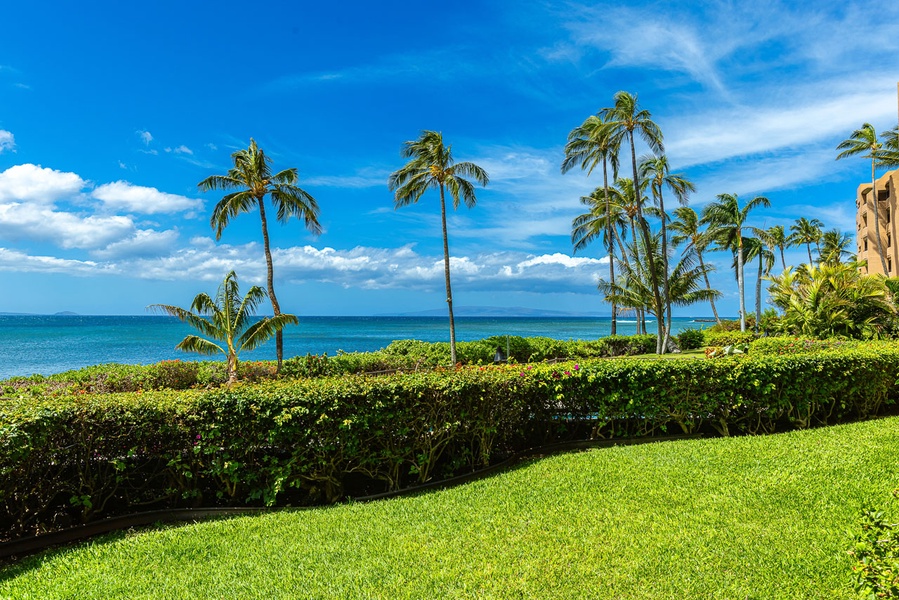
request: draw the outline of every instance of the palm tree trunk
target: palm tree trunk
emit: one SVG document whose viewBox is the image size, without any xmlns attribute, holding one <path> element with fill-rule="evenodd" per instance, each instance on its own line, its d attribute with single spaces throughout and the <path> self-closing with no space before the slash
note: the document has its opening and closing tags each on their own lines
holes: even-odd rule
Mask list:
<svg viewBox="0 0 899 600">
<path fill-rule="evenodd" d="M 453 306 L 450 277 L 450 257 L 448 247 L 448 236 L 446 219 L 445 196 L 445 189 L 443 184 L 440 184 L 440 191 L 441 215 L 442 223 L 443 243 L 445 270 L 445 283 L 449 318 L 450 336 L 451 364 L 455 365 L 457 361 L 456 356 L 456 342 L 453 311 Z"/>
<path fill-rule="evenodd" d="M 785 259 L 784 256 L 784 248 L 783 246 L 779 246 L 780 256 L 782 261 L 782 265 L 784 272 L 786 269 Z"/>
<path fill-rule="evenodd" d="M 746 332 L 746 316 L 745 305 L 744 284 L 743 261 L 742 236 L 741 229 L 737 229 L 738 240 L 737 257 L 737 269 L 738 289 L 740 305 L 740 320 L 741 332 Z"/>
<path fill-rule="evenodd" d="M 760 329 L 761 311 L 761 293 L 762 287 L 763 265 L 763 254 L 760 249 L 759 260 L 758 276 L 756 284 L 756 306 L 755 333 L 759 334 Z"/>
<path fill-rule="evenodd" d="M 664 292 L 665 314 L 665 322 L 664 337 L 661 346 L 661 353 L 667 352 L 668 342 L 670 337 L 671 325 L 671 308 L 669 282 L 669 270 L 666 225 L 667 216 L 665 212 L 662 191 L 662 187 L 659 185 L 659 204 L 661 215 L 662 256 L 663 262 L 663 278 Z"/>
<path fill-rule="evenodd" d="M 700 266 L 702 268 L 705 282 L 706 288 L 710 290 L 710 282 L 707 273 L 705 269 L 704 263 L 701 252 L 697 249 L 696 251 Z M 716 323 L 720 325 L 721 321 L 716 309 L 713 298 L 710 298 L 710 302 L 712 310 Z"/>
<path fill-rule="evenodd" d="M 878 251 L 881 261 L 884 275 L 889 276 L 885 253 L 883 251 L 883 245 L 881 239 L 879 221 L 879 205 L 877 197 L 876 182 L 876 169 L 875 171 L 876 162 L 872 158 L 872 195 L 874 206 L 874 213 L 875 235 L 877 243 Z"/>
<path fill-rule="evenodd" d="M 267 283 L 268 293 L 272 307 L 274 316 L 279 316 L 281 313 L 279 304 L 274 290 L 273 279 L 273 265 L 270 248 L 270 244 L 263 198 L 257 198 L 260 213 L 264 246 L 264 251 L 267 269 Z M 277 373 L 281 370 L 283 358 L 283 334 L 281 330 L 277 330 L 276 337 Z"/>
<path fill-rule="evenodd" d="M 810 242 L 807 241 L 806 246 L 807 244 L 807 249 L 809 261 L 809 266 L 813 265 L 811 252 L 810 249 Z"/>
<path fill-rule="evenodd" d="M 633 131 L 629 131 L 629 137 L 632 160 L 633 179 L 634 191 L 640 229 L 643 237 L 650 274 L 650 284 L 652 289 L 656 315 L 657 315 L 657 337 L 656 354 L 662 354 L 661 345 L 664 337 L 663 312 L 662 300 L 658 282 L 658 278 L 655 268 L 655 262 L 651 246 L 649 227 L 643 215 L 641 204 L 641 196 L 634 142 Z"/>
<path fill-rule="evenodd" d="M 610 204 L 608 190 L 607 163 L 604 157 L 603 162 L 603 177 L 607 230 L 607 246 L 609 255 L 610 275 L 610 282 L 613 288 L 615 284 L 613 234 L 614 230 L 610 215 Z M 610 334 L 617 335 L 617 306 L 614 300 L 612 302 L 612 312 Z"/>
</svg>

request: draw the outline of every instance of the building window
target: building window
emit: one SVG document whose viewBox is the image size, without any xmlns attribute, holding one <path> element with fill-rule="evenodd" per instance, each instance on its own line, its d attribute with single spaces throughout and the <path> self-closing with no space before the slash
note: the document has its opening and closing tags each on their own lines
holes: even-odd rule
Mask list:
<svg viewBox="0 0 899 600">
<path fill-rule="evenodd" d="M 888 249 L 889 248 L 891 247 L 891 234 L 889 231 L 887 234 L 887 241 L 886 245 Z"/>
<path fill-rule="evenodd" d="M 887 265 L 888 273 L 892 273 L 892 262 L 891 257 L 887 257 Z"/>
<path fill-rule="evenodd" d="M 866 238 L 864 238 L 863 243 L 863 248 L 864 252 L 867 252 L 868 250 L 868 239 Z"/>
<path fill-rule="evenodd" d="M 889 207 L 887 207 L 886 212 L 886 223 L 889 224 L 890 224 L 891 220 L 891 212 Z"/>
<path fill-rule="evenodd" d="M 867 212 L 863 213 L 863 222 L 865 227 L 867 227 L 868 223 L 868 219 Z"/>
</svg>

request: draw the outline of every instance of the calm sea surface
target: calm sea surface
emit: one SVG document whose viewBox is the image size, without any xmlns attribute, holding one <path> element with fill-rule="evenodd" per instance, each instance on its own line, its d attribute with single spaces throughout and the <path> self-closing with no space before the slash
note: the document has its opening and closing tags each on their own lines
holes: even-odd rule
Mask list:
<svg viewBox="0 0 899 600">
<path fill-rule="evenodd" d="M 87 366 L 109 363 L 147 364 L 169 359 L 196 360 L 206 358 L 174 350 L 174 346 L 194 331 L 173 317 L 163 316 L 0 316 L 0 379 L 37 373 L 46 375 Z M 398 339 L 414 339 L 426 341 L 448 341 L 448 323 L 444 317 L 302 317 L 299 325 L 284 330 L 285 358 L 297 355 L 377 350 Z M 536 318 L 456 317 L 457 340 L 475 340 L 497 335 L 544 336 L 560 339 L 596 339 L 609 334 L 610 322 L 609 318 Z M 266 360 L 275 358 L 274 340 L 254 351 L 241 353 L 241 359 Z M 688 328 L 708 327 L 709 323 L 697 323 L 691 318 L 674 318 L 672 324 L 672 333 Z M 635 333 L 635 322 L 618 320 L 618 333 L 625 335 Z"/>
</svg>

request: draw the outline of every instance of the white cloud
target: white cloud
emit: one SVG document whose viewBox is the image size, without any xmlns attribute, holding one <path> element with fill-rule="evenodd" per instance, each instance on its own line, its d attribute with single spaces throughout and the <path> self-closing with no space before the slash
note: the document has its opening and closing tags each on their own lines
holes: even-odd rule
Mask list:
<svg viewBox="0 0 899 600">
<path fill-rule="evenodd" d="M 202 207 L 202 201 L 160 191 L 155 188 L 134 185 L 125 181 L 117 181 L 112 183 L 104 184 L 96 188 L 91 195 L 100 200 L 108 207 L 114 210 L 123 210 L 136 213 L 148 214 L 171 213 L 198 209 Z"/>
<path fill-rule="evenodd" d="M 141 140 L 142 140 L 144 144 L 148 146 L 154 139 L 152 135 L 149 131 L 143 130 L 138 130 L 136 133 Z"/>
<path fill-rule="evenodd" d="M 179 236 L 176 230 L 159 231 L 142 229 L 135 231 L 131 237 L 111 243 L 102 249 L 93 251 L 92 255 L 102 259 L 112 260 L 160 256 L 165 256 L 173 250 Z"/>
<path fill-rule="evenodd" d="M 93 274 L 102 268 L 98 264 L 92 261 L 84 261 L 44 256 L 30 256 L 21 252 L 0 247 L 0 270 L 4 271 L 57 273 L 74 274 Z"/>
<path fill-rule="evenodd" d="M 210 150 L 214 151 L 218 150 L 218 147 L 213 143 L 208 143 L 204 146 Z"/>
<path fill-rule="evenodd" d="M 7 151 L 15 152 L 16 147 L 15 142 L 14 135 L 9 131 L 0 129 L 0 153 Z"/>
<path fill-rule="evenodd" d="M 14 165 L 0 173 L 0 203 L 14 201 L 26 201 L 39 204 L 51 204 L 63 198 L 68 198 L 78 194 L 88 183 L 76 174 L 63 172 L 31 164 Z"/>
<path fill-rule="evenodd" d="M 193 155 L 194 154 L 192 150 L 184 145 L 181 145 L 174 148 L 168 147 L 165 148 L 165 152 L 170 153 L 180 154 Z"/>
<path fill-rule="evenodd" d="M 48 241 L 62 248 L 99 248 L 127 236 L 133 229 L 133 223 L 130 218 L 122 216 L 105 216 L 85 215 L 55 210 L 51 207 L 38 204 L 14 203 L 0 204 L 0 237 L 16 240 L 20 239 Z"/>
</svg>

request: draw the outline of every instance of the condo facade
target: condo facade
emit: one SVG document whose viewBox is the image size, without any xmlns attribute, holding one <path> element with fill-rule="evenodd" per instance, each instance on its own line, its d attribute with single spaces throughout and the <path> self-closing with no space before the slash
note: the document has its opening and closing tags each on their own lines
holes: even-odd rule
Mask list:
<svg viewBox="0 0 899 600">
<path fill-rule="evenodd" d="M 899 231 L 897 224 L 899 217 L 899 168 L 888 172 L 875 180 L 876 196 L 875 200 L 871 181 L 858 187 L 856 199 L 857 213 L 857 258 L 868 262 L 861 272 L 868 274 L 883 273 L 894 278 L 899 272 L 899 254 L 897 250 Z M 876 224 L 879 222 L 880 235 L 878 240 Z M 882 262 L 886 262 L 886 271 Z M 882 255 L 886 261 L 880 260 Z"/>
</svg>

